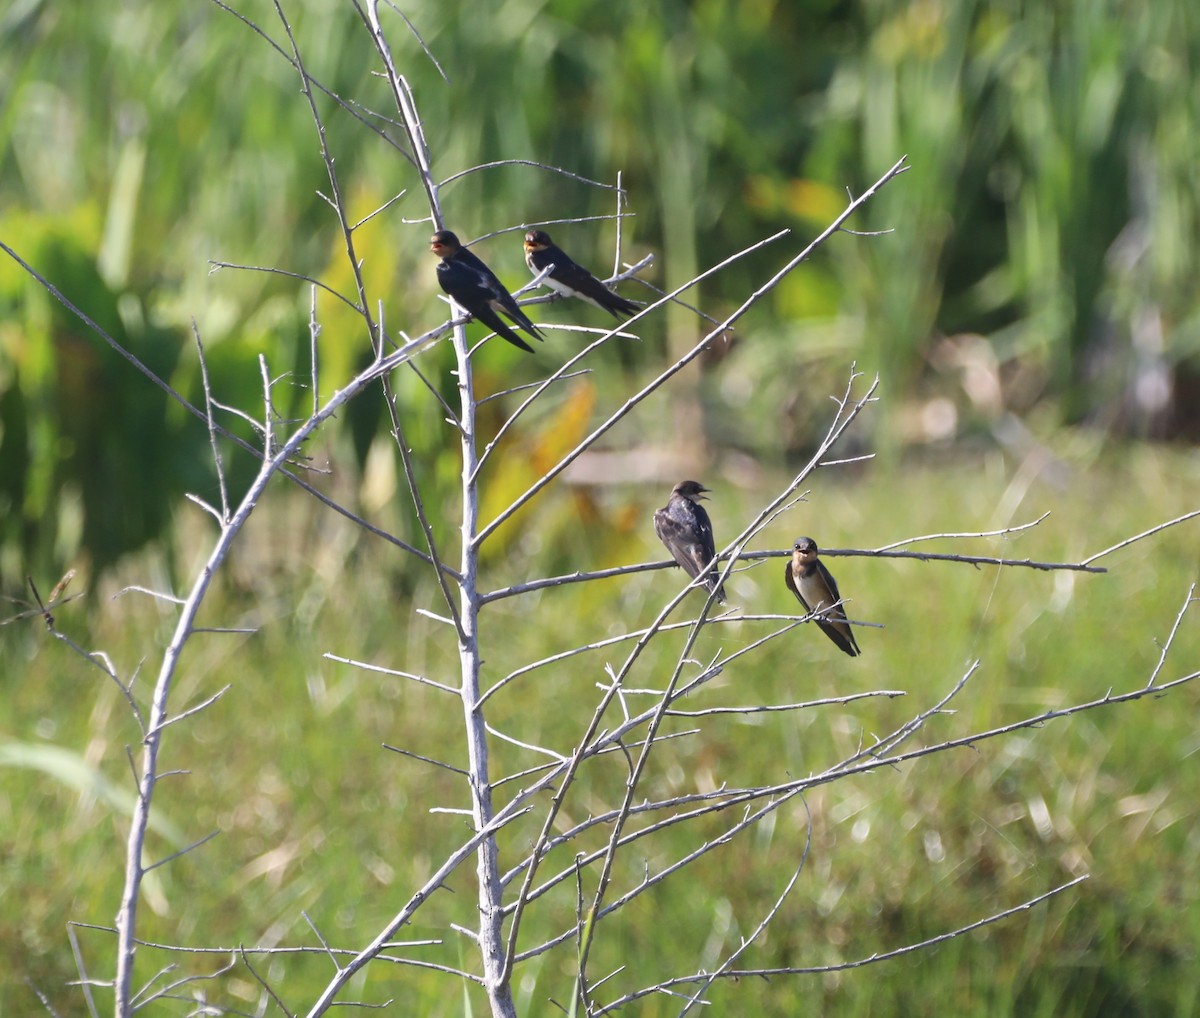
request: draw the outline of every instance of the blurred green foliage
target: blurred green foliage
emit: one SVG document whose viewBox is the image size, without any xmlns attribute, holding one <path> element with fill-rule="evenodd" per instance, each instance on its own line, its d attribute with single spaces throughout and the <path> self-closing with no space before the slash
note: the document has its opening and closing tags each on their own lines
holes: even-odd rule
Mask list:
<svg viewBox="0 0 1200 1018">
<path fill-rule="evenodd" d="M 532 158 L 610 184 L 621 170 L 630 198 L 625 258 L 656 253 L 650 280 L 670 286 L 784 225 L 793 235 L 705 282 L 692 296 L 714 314 L 731 309 L 834 216 L 847 189 L 858 192 L 904 152 L 914 169 L 879 196 L 852 227 L 895 230 L 883 238 L 836 237 L 743 321 L 737 340 L 675 387 L 676 400 L 700 399 L 711 456 L 736 451 L 779 464 L 810 447 L 825 392 L 851 360 L 883 375 L 888 405 L 876 436 L 883 445 L 931 438 L 907 409 L 937 398 L 956 410 L 949 436 L 991 427 L 1001 410 L 1049 406 L 1047 422 L 1088 420 L 1145 434 L 1199 434 L 1194 396 L 1200 340 L 1195 256 L 1199 227 L 1196 67 L 1200 41 L 1192 4 L 1167 0 L 1148 9 L 1115 0 L 1062 2 L 675 0 L 515 0 L 493 5 L 421 0 L 403 8 L 449 76 L 446 82 L 399 20 L 387 15 L 398 62 L 414 87 L 440 178 L 485 161 Z M 294 70 L 257 32 L 213 3 L 132 2 L 105 8 L 24 0 L 0 14 L 0 237 L 188 396 L 200 392 L 189 332 L 193 317 L 211 355 L 218 398 L 247 410 L 261 404 L 256 354 L 287 375 L 275 394 L 284 416 L 307 405 L 309 288 L 291 277 L 207 268 L 209 259 L 288 270 L 352 292 L 312 121 Z M 81 544 L 98 568 L 160 532 L 184 489 L 215 497 L 200 426 L 161 404 L 145 382 L 59 309 L 50 314 L 19 267 L 0 264 L 0 446 L 6 575 L 58 567 Z M 383 300 L 388 324 L 415 334 L 445 317 L 432 279 L 421 190 L 397 148 L 323 96 L 319 99 L 354 221 L 405 189 L 407 193 L 356 235 L 371 300 Z M 613 193 L 525 165 L 474 172 L 444 189 L 449 224 L 470 238 L 522 222 L 613 213 Z M 352 4 L 285 4 L 309 71 L 334 93 L 387 116 L 391 103 Z M 675 306 L 644 328 L 645 343 L 595 368 L 602 395 L 695 342 L 701 322 Z M 346 306 L 320 295 L 322 389 L 330 392 L 370 355 L 362 323 Z M 419 382 L 399 380 L 414 447 L 427 462 L 445 455 L 448 432 L 430 417 Z M 611 265 L 612 222 L 557 228 L 565 247 L 596 269 Z M 571 338 L 558 338 L 535 360 L 489 350 L 483 383 L 536 376 Z M 347 414 L 351 443 L 341 461 L 363 464 L 384 417 L 374 394 Z M 999 397 L 981 401 L 967 383 L 963 347 L 977 335 L 999 381 Z M 516 234 L 506 234 L 479 249 L 507 281 L 525 279 Z M 286 37 L 270 4 L 258 0 L 236 9 L 288 52 Z M 426 358 L 427 375 L 448 386 L 445 350 Z M 546 320 L 592 321 L 586 308 L 551 307 Z M 73 439 L 82 427 L 104 458 Z M 370 115 L 369 123 L 398 139 L 395 127 Z"/>
</svg>

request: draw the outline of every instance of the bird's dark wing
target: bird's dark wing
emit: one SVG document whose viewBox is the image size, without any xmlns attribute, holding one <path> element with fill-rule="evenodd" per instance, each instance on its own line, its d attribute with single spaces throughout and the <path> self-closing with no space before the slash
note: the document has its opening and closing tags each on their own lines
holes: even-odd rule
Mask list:
<svg viewBox="0 0 1200 1018">
<path fill-rule="evenodd" d="M 682 508 L 673 513 L 673 506 L 658 510 L 653 514 L 656 532 L 677 563 L 693 580 L 714 559 L 715 553 L 711 525 L 706 514 L 700 507 L 687 503 L 690 510 L 684 517 Z M 703 581 L 709 591 L 715 591 L 716 598 L 723 605 L 726 601 L 723 585 L 717 586 L 718 577 L 714 569 Z"/>
<path fill-rule="evenodd" d="M 437 278 L 442 289 L 453 298 L 465 309 L 474 314 L 476 308 L 487 305 L 492 298 L 493 294 L 484 277 L 467 264 L 455 259 L 444 259 L 437 264 Z"/>
<path fill-rule="evenodd" d="M 819 617 L 815 620 L 820 629 L 845 653 L 850 656 L 857 656 L 861 653 L 856 642 L 851 628 L 843 615 L 839 621 L 831 621 L 826 617 Z M 827 615 L 834 614 L 830 611 Z"/>
<path fill-rule="evenodd" d="M 630 316 L 639 310 L 639 306 L 608 289 L 601 281 L 581 268 L 578 275 L 573 274 L 569 280 L 565 280 L 563 284 L 569 286 L 582 297 L 590 300 L 617 318 Z"/>
<path fill-rule="evenodd" d="M 486 285 L 503 289 L 503 286 L 490 268 L 476 255 L 465 247 L 459 247 L 452 256 L 452 260 L 465 268 L 471 269 L 482 278 Z"/>
<path fill-rule="evenodd" d="M 836 583 L 832 576 L 819 560 L 814 564 L 819 577 L 824 583 L 837 607 L 823 607 L 822 614 L 815 619 L 819 628 L 837 647 L 850 656 L 856 656 L 861 653 L 841 605 L 836 603 L 841 600 Z M 792 563 L 789 559 L 785 566 L 785 583 L 808 613 L 814 612 L 813 606 L 801 593 L 800 586 L 796 583 L 792 569 Z M 827 604 L 823 594 L 817 599 L 816 604 L 821 605 Z"/>
<path fill-rule="evenodd" d="M 494 293 L 486 278 L 469 264 L 460 260 L 448 259 L 440 262 L 437 268 L 438 281 L 443 290 L 471 315 L 510 343 L 528 352 L 533 352 L 533 348 L 517 335 L 499 316 L 493 309 Z"/>
<path fill-rule="evenodd" d="M 816 620 L 819 627 L 843 652 L 853 657 L 861 653 L 843 607 L 840 603 L 841 597 L 836 581 L 819 559 L 815 566 L 833 598 L 833 603 L 837 606 L 826 609 L 821 617 Z"/>
<path fill-rule="evenodd" d="M 534 352 L 532 347 L 528 344 L 503 321 L 494 309 L 494 304 L 485 304 L 473 313 L 477 320 L 485 325 L 510 343 L 528 352 Z"/>
<path fill-rule="evenodd" d="M 693 580 L 709 561 L 703 557 L 703 549 L 697 541 L 697 535 L 694 527 L 673 517 L 667 509 L 660 509 L 654 513 L 654 523 L 656 532 L 677 563 Z"/>
<path fill-rule="evenodd" d="M 576 263 L 556 246 L 539 253 L 541 264 L 538 270 L 553 262 L 555 267 L 550 275 L 551 279 L 567 290 L 584 299 L 588 300 L 617 317 L 630 315 L 638 311 L 638 305 L 619 296 L 609 289 L 589 271 Z"/>
<path fill-rule="evenodd" d="M 536 326 L 523 311 L 518 303 L 506 290 L 505 291 L 491 300 L 491 305 L 495 310 L 503 312 L 516 324 L 540 340 L 544 338 Z"/>
<path fill-rule="evenodd" d="M 688 506 L 694 519 L 694 525 L 697 532 L 697 538 L 701 545 L 703 556 L 702 565 L 706 565 L 714 559 L 716 554 L 714 533 L 710 519 L 705 509 L 697 503 L 689 502 Z M 726 602 L 723 586 L 717 588 L 718 573 L 715 568 L 706 581 L 709 590 L 716 588 L 716 598 L 722 603 Z"/>
<path fill-rule="evenodd" d="M 715 541 L 711 521 L 705 509 L 697 504 L 692 504 L 692 510 L 699 539 L 702 543 L 709 561 L 715 556 Z"/>
<path fill-rule="evenodd" d="M 804 608 L 806 612 L 811 612 L 811 608 L 802 596 L 793 576 L 792 563 L 790 559 L 785 562 L 785 578 L 786 584 Z"/>
<path fill-rule="evenodd" d="M 822 562 L 818 559 L 814 564 L 829 591 L 832 595 L 834 602 L 842 601 L 839 589 L 835 579 Z"/>
<path fill-rule="evenodd" d="M 459 248 L 452 260 L 457 262 L 464 268 L 476 274 L 479 284 L 489 292 L 489 301 L 498 311 L 502 311 L 517 324 L 539 339 L 543 338 L 535 325 L 522 310 L 520 306 L 488 266 L 474 254 L 465 248 Z"/>
</svg>

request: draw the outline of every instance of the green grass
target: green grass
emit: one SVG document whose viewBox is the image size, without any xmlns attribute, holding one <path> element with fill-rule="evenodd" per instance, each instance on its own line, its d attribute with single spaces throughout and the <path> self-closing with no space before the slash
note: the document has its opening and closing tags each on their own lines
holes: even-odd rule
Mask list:
<svg viewBox="0 0 1200 1018">
<path fill-rule="evenodd" d="M 663 973 L 715 967 L 758 922 L 801 857 L 810 815 L 813 841 L 799 883 L 764 937 L 742 957 L 744 967 L 828 965 L 894 949 L 1016 905 L 1084 871 L 1091 879 L 1040 907 L 916 956 L 836 974 L 740 980 L 713 989 L 714 1012 L 773 1015 L 929 1013 L 976 1015 L 1194 1014 L 1200 989 L 1195 716 L 1200 687 L 1187 686 L 1164 698 L 1104 709 L 902 766 L 821 786 L 599 927 L 592 977 L 627 966 L 599 995 L 604 1001 Z M 462 765 L 460 705 L 445 693 L 324 660 L 327 651 L 453 681 L 458 658 L 438 625 L 413 611 L 439 608 L 437 590 L 408 563 L 281 490 L 263 503 L 203 619 L 207 625 L 261 625 L 259 635 L 195 637 L 172 698 L 177 712 L 232 684 L 213 709 L 169 731 L 162 766 L 189 772 L 160 785 L 151 859 L 217 829 L 218 839 L 152 874 L 141 912 L 144 939 L 192 945 L 315 944 L 302 910 L 335 946 L 362 946 L 464 834 L 464 818 L 427 810 L 468 804 L 456 777 L 381 749 L 384 742 Z M 1197 569 L 1195 521 L 1108 556 L 1106 576 L 855 558 L 828 559 L 856 616 L 886 626 L 861 631 L 862 658 L 848 659 L 808 626 L 739 661 L 691 697 L 688 707 L 789 702 L 887 687 L 908 695 L 786 714 L 701 719 L 702 732 L 660 746 L 642 786 L 650 797 L 817 772 L 931 706 L 978 659 L 980 667 L 945 715 L 932 720 L 910 746 L 947 739 L 1144 684 Z M 125 749 L 139 737 L 113 684 L 47 636 L 36 621 L 0 628 L 7 699 L 0 815 L 9 834 L 0 866 L 0 1014 L 36 1012 L 28 978 L 66 1015 L 82 1010 L 64 924 L 69 920 L 111 925 L 119 897 L 127 807 L 83 774 L 129 790 Z M 1097 454 L 1084 434 L 1055 437 L 1064 483 L 1027 475 L 995 454 L 890 470 L 876 465 L 853 481 L 821 471 L 810 495 L 755 546 L 781 548 L 803 532 L 829 547 L 872 547 L 916 534 L 994 529 L 1052 513 L 1039 527 L 1005 539 L 929 544 L 930 549 L 1074 561 L 1199 504 L 1200 477 L 1194 457 L 1149 447 Z M 673 570 L 498 602 L 484 614 L 485 684 L 515 664 L 648 621 L 681 582 Z M 109 598 L 125 582 L 168 586 L 157 558 L 145 555 L 58 616 L 63 632 L 107 653 L 125 676 L 142 661 L 138 692 L 144 702 L 173 616 L 140 597 Z M 605 664 L 624 659 L 615 647 L 524 676 L 492 699 L 488 720 L 522 739 L 568 752 L 591 711 Z M 551 492 L 533 508 L 529 531 L 584 513 L 593 522 L 570 554 L 581 568 L 661 556 L 647 518 L 663 492 L 631 488 L 569 497 Z M 410 955 L 476 970 L 476 955 L 445 923 L 475 924 L 473 867 L 463 867 L 402 935 L 445 940 Z M 464 989 L 445 976 L 376 964 L 348 998 L 396 1001 L 396 1013 L 462 1015 Z M 518 970 L 516 992 L 532 1015 L 569 1000 L 575 949 L 569 943 Z M 617 892 L 723 829 L 713 820 L 641 841 L 615 870 Z M 296 1010 L 329 978 L 329 961 L 316 956 L 255 962 Z M 618 796 L 627 768 L 613 755 L 586 767 L 563 820 L 577 822 Z M 730 599 L 747 610 L 791 611 L 775 560 L 733 578 Z M 748 519 L 759 495 L 712 476 L 718 539 Z M 572 921 L 573 879 L 530 911 L 523 946 Z M 707 628 L 694 649 L 699 661 L 744 645 L 763 629 L 750 625 Z M 1200 624 L 1186 616 L 1162 678 L 1194 671 L 1200 658 Z M 210 1000 L 253 1011 L 257 985 L 243 967 L 209 987 Z M 680 638 L 666 637 L 628 684 L 659 687 Z M 111 936 L 78 932 L 91 976 L 111 973 Z M 540 572 L 538 562 L 510 557 L 485 573 L 485 587 Z M 503 842 L 505 866 L 527 847 L 548 799 Z M 181 509 L 180 559 L 200 555 L 208 533 Z M 497 775 L 540 762 L 525 751 L 492 741 Z M 47 769 L 11 744 L 57 747 L 74 768 Z M 176 958 L 143 948 L 136 983 Z M 629 1013 L 674 1015 L 679 1002 L 649 997 Z M 217 957 L 181 960 L 188 972 L 219 969 Z M 553 853 L 542 876 L 569 865 L 575 849 Z M 671 719 L 666 730 L 692 728 L 694 719 Z M 487 1005 L 468 989 L 475 1014 Z"/>
</svg>

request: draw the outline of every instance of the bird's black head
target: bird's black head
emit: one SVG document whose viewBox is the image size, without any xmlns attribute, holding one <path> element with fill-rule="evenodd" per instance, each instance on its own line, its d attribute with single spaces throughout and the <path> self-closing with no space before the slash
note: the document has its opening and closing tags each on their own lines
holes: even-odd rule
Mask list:
<svg viewBox="0 0 1200 1018">
<path fill-rule="evenodd" d="M 527 251 L 539 251 L 547 249 L 552 243 L 550 236 L 546 232 L 539 230 L 531 230 L 526 233 L 524 240 L 524 246 Z"/>
<path fill-rule="evenodd" d="M 453 256 L 460 249 L 461 245 L 456 235 L 452 231 L 442 230 L 433 234 L 430 243 L 430 250 L 440 257 L 445 258 Z"/>
<path fill-rule="evenodd" d="M 673 495 L 679 495 L 694 502 L 698 502 L 704 498 L 704 493 L 711 491 L 698 482 L 693 480 L 684 480 L 675 485 L 672 492 Z"/>
<path fill-rule="evenodd" d="M 818 553 L 818 547 L 815 541 L 809 537 L 800 537 L 795 540 L 792 550 L 806 557 L 816 557 Z"/>
</svg>

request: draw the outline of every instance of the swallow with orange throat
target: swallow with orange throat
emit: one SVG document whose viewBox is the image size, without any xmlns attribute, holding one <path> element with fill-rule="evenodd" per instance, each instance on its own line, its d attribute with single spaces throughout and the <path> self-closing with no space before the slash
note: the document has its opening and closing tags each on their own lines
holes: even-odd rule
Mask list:
<svg viewBox="0 0 1200 1018">
<path fill-rule="evenodd" d="M 510 343 L 528 352 L 534 351 L 500 316 L 500 312 L 540 341 L 543 337 L 509 292 L 485 263 L 461 244 L 457 236 L 452 231 L 442 230 L 433 235 L 430 243 L 431 251 L 441 259 L 437 267 L 438 282 L 445 293 L 466 312 Z"/>
<path fill-rule="evenodd" d="M 618 318 L 634 315 L 639 309 L 639 305 L 616 294 L 586 269 L 575 262 L 553 242 L 545 231 L 531 230 L 525 234 L 524 245 L 526 262 L 535 278 L 548 268 L 550 273 L 542 279 L 542 284 L 567 297 L 577 297 Z"/>
</svg>

